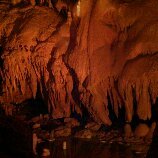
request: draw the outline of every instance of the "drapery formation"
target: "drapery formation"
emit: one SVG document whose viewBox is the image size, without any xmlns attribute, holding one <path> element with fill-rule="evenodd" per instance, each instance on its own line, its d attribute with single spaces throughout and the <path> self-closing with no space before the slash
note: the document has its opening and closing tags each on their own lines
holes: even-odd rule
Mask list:
<svg viewBox="0 0 158 158">
<path fill-rule="evenodd" d="M 158 4 L 157 0 L 138 0 L 125 2 L 112 0 L 90 0 L 80 1 L 80 16 L 75 16 L 75 6 L 73 10 L 73 19 L 69 16 L 66 22 L 55 10 L 44 7 L 36 7 L 14 8 L 6 11 L 2 10 L 0 15 L 1 55 L 1 63 L 2 92 L 0 100 L 2 104 L 8 102 L 18 103 L 36 96 L 38 90 L 47 104 L 50 112 L 54 118 L 67 117 L 74 111 L 78 113 L 82 114 L 82 108 L 85 107 L 96 121 L 110 125 L 108 105 L 109 99 L 113 110 L 117 117 L 120 108 L 125 107 L 126 121 L 131 121 L 134 114 L 138 115 L 140 119 L 146 120 L 151 118 L 152 113 L 151 108 L 156 102 L 158 94 L 158 34 L 157 28 L 158 24 Z"/>
</svg>

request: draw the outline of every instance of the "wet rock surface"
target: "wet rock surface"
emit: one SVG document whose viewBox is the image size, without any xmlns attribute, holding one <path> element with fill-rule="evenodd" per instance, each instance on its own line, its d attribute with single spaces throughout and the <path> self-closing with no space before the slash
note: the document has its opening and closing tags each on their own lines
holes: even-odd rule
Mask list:
<svg viewBox="0 0 158 158">
<path fill-rule="evenodd" d="M 69 128 L 65 126 L 63 126 L 64 122 L 59 127 L 55 128 L 49 132 L 43 131 L 40 127 L 38 130 L 37 134 L 38 136 L 42 141 L 37 144 L 37 153 L 38 151 L 40 156 L 47 145 L 47 149 L 49 150 L 51 157 L 53 153 L 55 157 L 65 157 L 61 154 L 67 153 L 72 158 L 79 156 L 77 157 L 83 157 L 90 156 L 95 157 L 97 152 L 101 152 L 100 155 L 101 158 L 107 154 L 107 157 L 116 154 L 118 158 L 122 158 L 122 157 L 126 158 L 130 157 L 131 158 L 139 157 L 137 158 L 145 158 L 149 149 L 149 147 L 152 141 L 151 137 L 147 139 L 146 138 L 147 134 L 140 137 L 134 135 L 130 135 L 128 138 L 121 129 L 116 129 L 102 130 L 104 129 L 100 128 L 97 130 L 91 129 L 96 123 L 94 122 L 88 123 L 83 127 L 81 127 L 74 131 L 73 127 Z M 88 150 L 91 150 L 86 152 L 87 148 L 83 146 L 86 144 L 89 146 Z M 93 155 L 91 155 L 92 150 L 95 150 Z M 109 148 L 113 148 L 113 153 L 110 151 L 111 149 Z M 154 125 L 150 127 L 152 130 Z M 73 120 L 73 117 L 68 119 Z M 77 153 L 79 149 L 80 153 Z M 77 145 L 75 149 L 73 148 Z M 140 125 L 137 127 L 140 128 Z M 66 143 L 66 145 L 62 145 Z M 60 150 L 60 154 L 58 153 Z"/>
<path fill-rule="evenodd" d="M 130 132 L 134 132 L 138 128 L 144 129 L 144 125 L 148 127 L 148 132 L 145 131 L 146 135 L 128 135 L 124 133 L 127 131 L 122 128 L 116 128 L 106 126 L 99 124 L 92 120 L 88 122 L 83 126 L 76 118 L 67 118 L 55 119 L 49 118 L 47 114 L 39 114 L 39 116 L 36 116 L 26 120 L 26 116 L 22 121 L 17 115 L 13 117 L 8 118 L 8 116 L 3 115 L 3 118 L 0 118 L 1 128 L 0 136 L 6 139 L 13 137 L 18 139 L 13 139 L 10 143 L 10 140 L 6 141 L 5 144 L 9 143 L 10 148 L 12 153 L 14 149 L 12 146 L 15 144 L 19 145 L 22 148 L 17 148 L 14 152 L 15 156 L 23 147 L 24 152 L 20 154 L 26 157 L 31 158 L 25 153 L 29 148 L 30 154 L 33 153 L 35 157 L 47 157 L 64 158 L 64 154 L 68 154 L 67 156 L 71 158 L 93 156 L 91 157 L 95 157 L 98 152 L 100 152 L 100 158 L 106 155 L 106 156 L 110 158 L 112 155 L 116 155 L 120 158 L 124 157 L 125 158 L 143 158 L 146 156 L 152 141 L 152 137 L 157 123 L 153 122 L 150 126 L 150 129 L 147 125 L 143 124 L 143 128 L 139 125 L 135 128 L 130 128 Z M 9 128 L 8 132 L 11 132 L 9 137 L 2 132 L 5 128 Z M 131 127 L 129 123 L 127 128 Z M 28 130 L 24 130 L 24 125 L 25 127 Z M 24 142 L 24 146 L 20 144 Z M 10 124 L 6 124 L 7 121 Z M 15 129 L 15 135 L 13 132 Z M 141 133 L 145 133 L 142 130 Z M 22 141 L 16 141 L 20 139 Z M 27 139 L 27 145 L 25 142 Z M 23 135 L 20 134 L 22 131 Z M 123 125 L 126 126 L 127 124 Z"/>
</svg>

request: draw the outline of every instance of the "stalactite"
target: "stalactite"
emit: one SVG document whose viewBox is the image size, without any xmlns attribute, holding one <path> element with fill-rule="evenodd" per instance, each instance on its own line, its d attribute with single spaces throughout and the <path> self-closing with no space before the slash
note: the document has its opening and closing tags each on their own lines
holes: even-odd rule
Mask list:
<svg viewBox="0 0 158 158">
<path fill-rule="evenodd" d="M 142 119 L 146 120 L 151 118 L 151 103 L 149 93 L 148 85 L 148 81 L 146 79 L 145 77 L 143 81 L 140 81 L 140 85 L 139 85 L 137 95 L 139 95 L 139 98 L 137 98 L 138 107 L 137 108 L 137 113 L 140 119 Z"/>
</svg>

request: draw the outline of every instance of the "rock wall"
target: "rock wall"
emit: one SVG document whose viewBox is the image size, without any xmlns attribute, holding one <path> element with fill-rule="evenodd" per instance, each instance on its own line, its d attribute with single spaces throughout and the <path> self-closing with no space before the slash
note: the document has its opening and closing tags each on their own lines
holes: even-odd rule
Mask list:
<svg viewBox="0 0 158 158">
<path fill-rule="evenodd" d="M 15 103 L 19 103 L 29 98 L 36 97 L 37 91 L 41 93 L 43 98 L 47 104 L 50 112 L 54 118 L 67 117 L 74 111 L 82 115 L 83 111 L 83 107 L 86 108 L 96 121 L 109 125 L 112 123 L 109 117 L 108 98 L 110 98 L 111 107 L 117 117 L 119 114 L 119 108 L 125 107 L 126 121 L 131 121 L 134 114 L 138 115 L 139 118 L 145 120 L 150 119 L 152 115 L 151 108 L 156 102 L 158 94 L 158 55 L 157 50 L 158 34 L 157 30 L 158 20 L 158 4 L 157 0 L 138 0 L 132 1 L 104 0 L 81 0 L 79 6 L 74 7 L 72 15 L 73 19 L 69 15 L 67 21 L 52 9 L 44 7 L 33 7 L 29 6 L 22 8 L 15 8 L 5 11 L 1 9 L 0 19 L 1 23 L 0 27 L 1 61 L 1 68 L 2 88 L 1 103 L 11 102 Z"/>
</svg>

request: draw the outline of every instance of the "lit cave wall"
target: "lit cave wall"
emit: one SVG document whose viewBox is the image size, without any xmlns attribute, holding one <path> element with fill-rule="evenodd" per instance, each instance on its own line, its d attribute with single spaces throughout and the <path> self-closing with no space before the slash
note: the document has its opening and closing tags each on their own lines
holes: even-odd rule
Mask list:
<svg viewBox="0 0 158 158">
<path fill-rule="evenodd" d="M 132 1 L 122 0 L 82 0 L 78 3 L 65 3 L 57 4 L 55 9 L 38 6 L 13 7 L 0 10 L 0 41 L 1 47 L 0 51 L 1 59 L 0 71 L 1 83 L 1 91 L 0 102 L 4 110 L 9 103 L 11 108 L 13 104 L 18 104 L 24 101 L 32 98 L 36 98 L 37 94 L 41 96 L 47 106 L 52 118 L 58 118 L 69 117 L 74 112 L 83 117 L 85 109 L 96 122 L 111 125 L 112 121 L 110 117 L 112 112 L 118 118 L 120 109 L 125 108 L 125 121 L 130 122 L 135 114 L 142 120 L 146 120 L 151 119 L 153 106 L 155 108 L 158 94 L 158 29 L 158 0 L 136 0 Z M 67 15 L 58 11 L 63 7 L 67 7 L 69 11 Z"/>
</svg>

